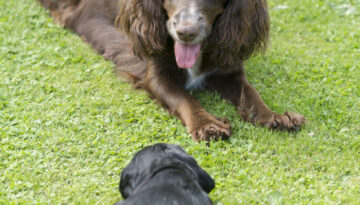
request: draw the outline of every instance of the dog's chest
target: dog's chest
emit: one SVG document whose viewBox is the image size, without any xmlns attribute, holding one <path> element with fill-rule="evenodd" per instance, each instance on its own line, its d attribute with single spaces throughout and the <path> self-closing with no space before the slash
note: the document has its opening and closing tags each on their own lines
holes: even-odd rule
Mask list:
<svg viewBox="0 0 360 205">
<path fill-rule="evenodd" d="M 186 89 L 189 90 L 194 90 L 201 89 L 204 87 L 206 79 L 208 76 L 215 72 L 216 69 L 210 72 L 201 72 L 200 69 L 202 61 L 202 56 L 200 55 L 196 63 L 192 68 L 188 69 L 187 70 L 187 80 L 185 86 Z"/>
</svg>

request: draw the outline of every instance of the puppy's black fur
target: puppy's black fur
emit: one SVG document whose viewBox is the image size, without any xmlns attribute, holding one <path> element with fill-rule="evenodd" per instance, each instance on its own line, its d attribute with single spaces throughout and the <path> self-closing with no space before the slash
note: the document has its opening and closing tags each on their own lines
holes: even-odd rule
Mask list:
<svg viewBox="0 0 360 205">
<path fill-rule="evenodd" d="M 208 205 L 212 204 L 211 200 L 207 194 L 214 188 L 214 181 L 203 169 L 198 166 L 197 162 L 180 147 L 175 145 L 165 144 L 162 143 L 147 147 L 136 153 L 130 164 L 121 172 L 120 191 L 125 200 L 116 204 L 117 205 L 167 205 Z"/>
</svg>

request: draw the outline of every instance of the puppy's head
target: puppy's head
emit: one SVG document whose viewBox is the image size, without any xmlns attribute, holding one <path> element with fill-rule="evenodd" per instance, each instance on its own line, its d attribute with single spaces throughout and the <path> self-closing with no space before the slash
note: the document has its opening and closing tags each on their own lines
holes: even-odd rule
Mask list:
<svg viewBox="0 0 360 205">
<path fill-rule="evenodd" d="M 165 144 L 160 143 L 152 146 L 147 147 L 143 149 L 137 153 L 135 155 L 127 167 L 123 170 L 121 174 L 120 187 L 120 191 L 122 195 L 125 199 L 130 196 L 133 192 L 142 182 L 153 174 L 162 169 L 171 166 L 182 167 L 186 168 L 185 173 L 192 175 L 191 177 L 198 182 L 202 189 L 208 193 L 215 187 L 214 181 L 203 169 L 198 166 L 197 162 L 180 147 L 175 145 Z"/>
</svg>

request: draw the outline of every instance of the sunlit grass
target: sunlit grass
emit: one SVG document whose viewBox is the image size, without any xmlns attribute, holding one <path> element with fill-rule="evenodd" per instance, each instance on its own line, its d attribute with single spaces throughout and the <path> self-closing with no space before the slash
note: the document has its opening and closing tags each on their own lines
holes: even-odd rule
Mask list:
<svg viewBox="0 0 360 205">
<path fill-rule="evenodd" d="M 229 117 L 234 129 L 233 135 L 229 141 L 212 143 L 210 147 L 193 142 L 179 120 L 170 116 L 141 91 L 131 90 L 131 86 L 118 80 L 112 72 L 112 64 L 98 55 L 76 35 L 54 24 L 46 11 L 33 0 L 22 0 L 12 1 L 0 0 L 0 204 L 110 204 L 121 199 L 117 190 L 120 171 L 124 168 L 137 150 L 157 142 L 165 142 L 182 145 L 216 181 L 216 188 L 210 195 L 212 199 L 220 204 L 254 203 L 287 204 L 360 204 L 360 198 L 360 55 L 360 2 L 341 0 L 304 1 L 276 0 L 269 1 L 272 22 L 271 45 L 265 56 L 258 56 L 247 62 L 247 74 L 250 82 L 257 88 L 268 105 L 277 112 L 294 111 L 303 114 L 308 120 L 307 126 L 297 134 L 271 131 L 242 122 L 234 108 L 217 96 L 207 93 L 195 93 L 205 108 L 215 115 Z"/>
</svg>

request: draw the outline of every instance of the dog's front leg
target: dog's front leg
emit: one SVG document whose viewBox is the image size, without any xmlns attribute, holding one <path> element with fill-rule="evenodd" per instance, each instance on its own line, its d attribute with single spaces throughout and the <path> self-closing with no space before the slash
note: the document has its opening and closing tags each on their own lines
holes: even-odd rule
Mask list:
<svg viewBox="0 0 360 205">
<path fill-rule="evenodd" d="M 175 115 L 180 118 L 187 128 L 188 131 L 196 142 L 201 140 L 206 141 L 228 138 L 231 135 L 230 126 L 226 119 L 220 119 L 213 116 L 206 111 L 195 98 L 192 97 L 175 79 L 172 73 L 176 68 L 171 68 L 171 65 L 167 65 L 163 62 L 158 62 L 154 59 L 148 61 L 148 65 L 146 77 L 144 83 L 145 83 L 145 87 L 151 95 L 165 107 L 170 113 Z"/>
<path fill-rule="evenodd" d="M 245 121 L 251 122 L 254 124 L 258 124 L 272 129 L 281 130 L 299 130 L 305 122 L 305 118 L 301 115 L 296 113 L 286 112 L 283 114 L 279 114 L 273 111 L 265 104 L 257 90 L 247 81 L 245 74 L 243 70 L 242 71 L 231 73 L 214 75 L 208 79 L 207 86 L 208 89 L 218 92 L 223 98 L 233 103 L 237 108 Z"/>
</svg>

